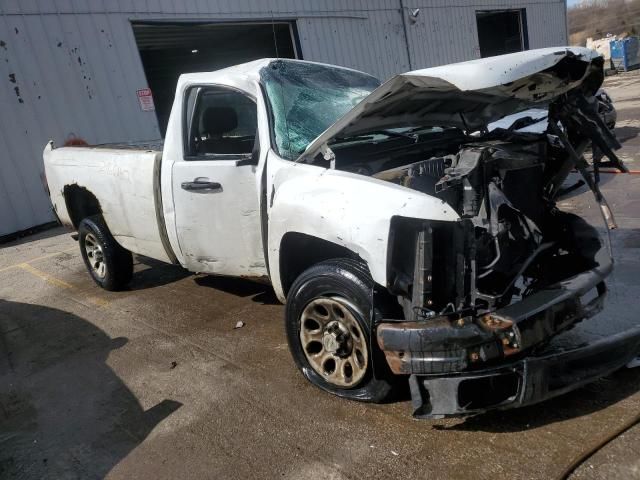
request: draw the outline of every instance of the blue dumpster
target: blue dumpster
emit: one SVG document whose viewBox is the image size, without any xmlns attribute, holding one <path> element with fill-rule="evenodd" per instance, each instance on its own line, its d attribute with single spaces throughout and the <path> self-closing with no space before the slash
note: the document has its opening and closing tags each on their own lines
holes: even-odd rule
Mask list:
<svg viewBox="0 0 640 480">
<path fill-rule="evenodd" d="M 619 70 L 621 69 L 625 71 L 640 67 L 640 43 L 638 37 L 630 37 L 618 40 L 612 40 L 610 43 L 612 65 Z"/>
</svg>

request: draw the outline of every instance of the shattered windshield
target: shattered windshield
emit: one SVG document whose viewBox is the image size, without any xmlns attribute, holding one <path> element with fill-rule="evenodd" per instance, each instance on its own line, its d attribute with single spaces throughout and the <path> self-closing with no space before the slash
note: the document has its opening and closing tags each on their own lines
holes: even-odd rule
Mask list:
<svg viewBox="0 0 640 480">
<path fill-rule="evenodd" d="M 261 70 L 261 80 L 264 85 L 273 116 L 272 129 L 279 155 L 283 158 L 293 160 L 297 158 L 314 139 L 380 85 L 379 81 L 372 76 L 356 71 L 324 65 L 283 60 L 277 60 Z"/>
</svg>

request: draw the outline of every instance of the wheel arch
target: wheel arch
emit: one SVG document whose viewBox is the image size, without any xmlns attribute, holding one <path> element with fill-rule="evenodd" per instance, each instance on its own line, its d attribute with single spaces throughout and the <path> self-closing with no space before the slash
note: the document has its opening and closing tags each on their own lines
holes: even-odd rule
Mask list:
<svg viewBox="0 0 640 480">
<path fill-rule="evenodd" d="M 334 258 L 352 258 L 366 263 L 357 253 L 343 246 L 321 238 L 298 232 L 288 232 L 281 238 L 279 253 L 279 267 L 280 279 L 284 295 L 286 296 L 295 280 L 304 270 L 320 262 Z"/>
<path fill-rule="evenodd" d="M 77 230 L 80 223 L 84 218 L 103 213 L 99 201 L 93 193 L 84 187 L 74 184 L 64 185 L 63 192 L 68 215 L 75 230 Z"/>
</svg>

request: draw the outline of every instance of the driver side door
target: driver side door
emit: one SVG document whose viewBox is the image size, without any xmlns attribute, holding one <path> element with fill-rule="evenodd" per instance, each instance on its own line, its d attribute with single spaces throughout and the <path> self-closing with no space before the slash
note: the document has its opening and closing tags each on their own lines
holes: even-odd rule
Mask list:
<svg viewBox="0 0 640 480">
<path fill-rule="evenodd" d="M 218 86 L 193 86 L 187 90 L 183 107 L 184 152 L 182 158 L 174 163 L 172 169 L 172 185 L 177 236 L 185 267 L 192 271 L 234 276 L 262 277 L 267 275 L 262 244 L 258 184 L 256 178 L 258 151 L 256 103 L 254 99 L 239 90 Z"/>
</svg>

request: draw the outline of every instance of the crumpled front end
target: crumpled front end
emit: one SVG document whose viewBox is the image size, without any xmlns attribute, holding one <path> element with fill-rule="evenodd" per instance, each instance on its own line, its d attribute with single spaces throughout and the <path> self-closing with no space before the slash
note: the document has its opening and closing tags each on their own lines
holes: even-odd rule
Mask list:
<svg viewBox="0 0 640 480">
<path fill-rule="evenodd" d="M 625 169 L 613 152 L 619 145 L 583 92 L 573 92 L 550 104 L 550 128 L 546 134 L 523 134 L 502 130 L 485 134 L 477 141 L 464 144 L 456 154 L 425 160 L 379 173 L 377 177 L 437 196 L 454 208 L 460 216 L 459 222 L 439 222 L 396 217 L 392 223 L 389 257 L 388 290 L 397 296 L 404 312 L 403 319 L 384 319 L 376 325 L 377 341 L 393 374 L 409 375 L 416 416 L 422 417 L 479 413 L 489 408 L 507 408 L 536 402 L 572 389 L 624 365 L 640 353 L 640 333 L 633 331 L 563 353 L 537 356 L 553 337 L 601 311 L 607 289 L 604 281 L 613 268 L 612 258 L 597 229 L 576 214 L 560 211 L 555 202 L 570 171 L 577 170 L 590 187 L 608 228 L 616 228 L 613 215 L 582 155 L 588 144 L 597 145 L 618 168 Z"/>
<path fill-rule="evenodd" d="M 604 245 L 594 254 L 594 267 L 540 289 L 509 304 L 484 314 L 478 308 L 431 315 L 429 310 L 416 310 L 413 321 L 383 321 L 377 325 L 377 343 L 384 353 L 390 369 L 396 374 L 409 375 L 415 416 L 425 418 L 479 413 L 492 408 L 511 408 L 537 402 L 560 394 L 599 378 L 624 365 L 640 354 L 640 331 L 628 332 L 594 344 L 580 345 L 570 351 L 539 355 L 538 351 L 557 335 L 600 311 L 606 294 L 605 277 L 612 271 L 612 262 Z M 424 269 L 424 262 L 421 266 L 427 280 L 421 293 L 426 300 L 425 305 L 433 307 L 437 303 L 438 289 L 429 286 L 438 276 L 438 269 Z M 456 242 L 451 242 L 452 249 L 457 251 Z M 438 235 L 432 225 L 431 234 Z"/>
<path fill-rule="evenodd" d="M 604 280 L 612 270 L 612 260 L 595 230 L 576 216 L 565 218 L 569 226 L 568 238 L 579 236 L 582 240 L 571 254 L 553 248 L 554 242 L 541 243 L 545 248 L 536 248 L 519 266 L 521 274 L 512 278 L 505 287 L 504 281 L 488 293 L 494 284 L 481 282 L 488 268 L 477 265 L 476 229 L 471 226 L 441 222 L 424 222 L 424 229 L 418 230 L 411 301 L 403 297 L 406 318 L 401 321 L 384 320 L 377 325 L 377 340 L 392 371 L 397 374 L 442 374 L 485 368 L 524 354 L 580 321 L 593 316 L 601 310 L 606 291 Z M 534 286 L 535 281 L 543 281 L 552 274 L 560 278 L 545 285 Z M 589 261 L 590 268 L 580 270 Z M 396 284 L 394 288 L 398 291 L 402 284 Z M 561 258 L 572 255 L 572 259 Z"/>
</svg>

